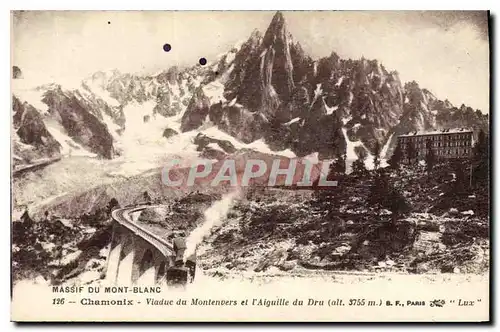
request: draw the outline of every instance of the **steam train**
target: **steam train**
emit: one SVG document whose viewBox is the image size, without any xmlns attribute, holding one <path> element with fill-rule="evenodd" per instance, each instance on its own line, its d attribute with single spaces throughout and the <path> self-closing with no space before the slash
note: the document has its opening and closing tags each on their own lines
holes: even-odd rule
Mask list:
<svg viewBox="0 0 500 332">
<path fill-rule="evenodd" d="M 173 258 L 175 263 L 167 270 L 166 277 L 168 286 L 183 286 L 185 287 L 188 283 L 192 283 L 194 280 L 196 268 L 196 250 L 185 259 L 184 254 L 187 248 L 186 243 L 186 239 L 185 234 L 183 230 L 179 232 L 173 232 L 173 249 L 175 254 Z"/>
<path fill-rule="evenodd" d="M 189 268 L 188 268 L 184 262 L 179 262 L 167 269 L 167 285 L 172 287 L 179 286 L 185 286 L 189 283 L 192 283 L 194 279 Z"/>
<path fill-rule="evenodd" d="M 190 283 L 194 282 L 194 274 L 196 266 L 195 267 L 194 263 L 189 264 L 189 262 L 177 261 L 174 265 L 167 269 L 166 275 L 167 287 L 186 287 Z"/>
</svg>

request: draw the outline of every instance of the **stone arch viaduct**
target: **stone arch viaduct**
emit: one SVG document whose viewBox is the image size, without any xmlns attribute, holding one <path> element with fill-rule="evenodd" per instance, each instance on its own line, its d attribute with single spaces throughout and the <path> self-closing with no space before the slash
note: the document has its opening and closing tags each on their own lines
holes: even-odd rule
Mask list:
<svg viewBox="0 0 500 332">
<path fill-rule="evenodd" d="M 147 205 L 130 208 L 117 209 L 112 212 L 113 224 L 111 243 L 106 265 L 106 274 L 105 278 L 107 283 L 123 285 L 127 284 L 150 285 L 160 283 L 165 279 L 167 268 L 173 265 L 173 247 L 166 240 L 146 229 L 135 221 L 135 217 L 143 210 L 152 206 Z"/>
</svg>

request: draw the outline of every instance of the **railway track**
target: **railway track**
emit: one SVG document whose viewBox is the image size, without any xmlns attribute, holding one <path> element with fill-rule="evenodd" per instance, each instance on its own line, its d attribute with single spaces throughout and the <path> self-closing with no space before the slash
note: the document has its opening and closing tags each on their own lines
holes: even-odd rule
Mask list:
<svg viewBox="0 0 500 332">
<path fill-rule="evenodd" d="M 55 157 L 57 158 L 52 158 L 39 161 L 29 165 L 21 165 L 14 167 L 13 168 L 11 172 L 13 177 L 17 177 L 23 174 L 28 172 L 37 170 L 49 165 L 53 163 L 61 160 L 61 157 Z"/>
<path fill-rule="evenodd" d="M 129 230 L 134 234 L 140 237 L 152 245 L 159 250 L 162 254 L 166 256 L 170 256 L 174 254 L 173 246 L 166 240 L 155 234 L 143 227 L 133 220 L 132 215 L 134 213 L 140 212 L 147 208 L 151 208 L 156 207 L 151 205 L 143 205 L 139 206 L 133 207 L 128 207 L 115 210 L 112 213 L 112 218 L 121 225 Z"/>
</svg>

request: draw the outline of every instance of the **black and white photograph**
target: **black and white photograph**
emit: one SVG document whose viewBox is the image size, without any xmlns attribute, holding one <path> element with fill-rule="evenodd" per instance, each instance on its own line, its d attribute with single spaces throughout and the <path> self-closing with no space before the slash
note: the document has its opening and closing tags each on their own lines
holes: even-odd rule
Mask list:
<svg viewBox="0 0 500 332">
<path fill-rule="evenodd" d="M 490 12 L 482 11 L 33 11 L 11 11 L 11 320 L 16 321 L 297 321 L 350 322 L 354 321 L 483 322 L 490 321 Z"/>
</svg>

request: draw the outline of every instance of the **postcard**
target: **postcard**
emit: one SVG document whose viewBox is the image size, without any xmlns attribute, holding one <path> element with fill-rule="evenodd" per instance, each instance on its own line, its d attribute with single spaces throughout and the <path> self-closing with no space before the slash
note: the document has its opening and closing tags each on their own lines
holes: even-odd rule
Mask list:
<svg viewBox="0 0 500 332">
<path fill-rule="evenodd" d="M 489 11 L 12 11 L 11 138 L 11 321 L 25 322 L 490 322 L 490 70 Z"/>
</svg>

